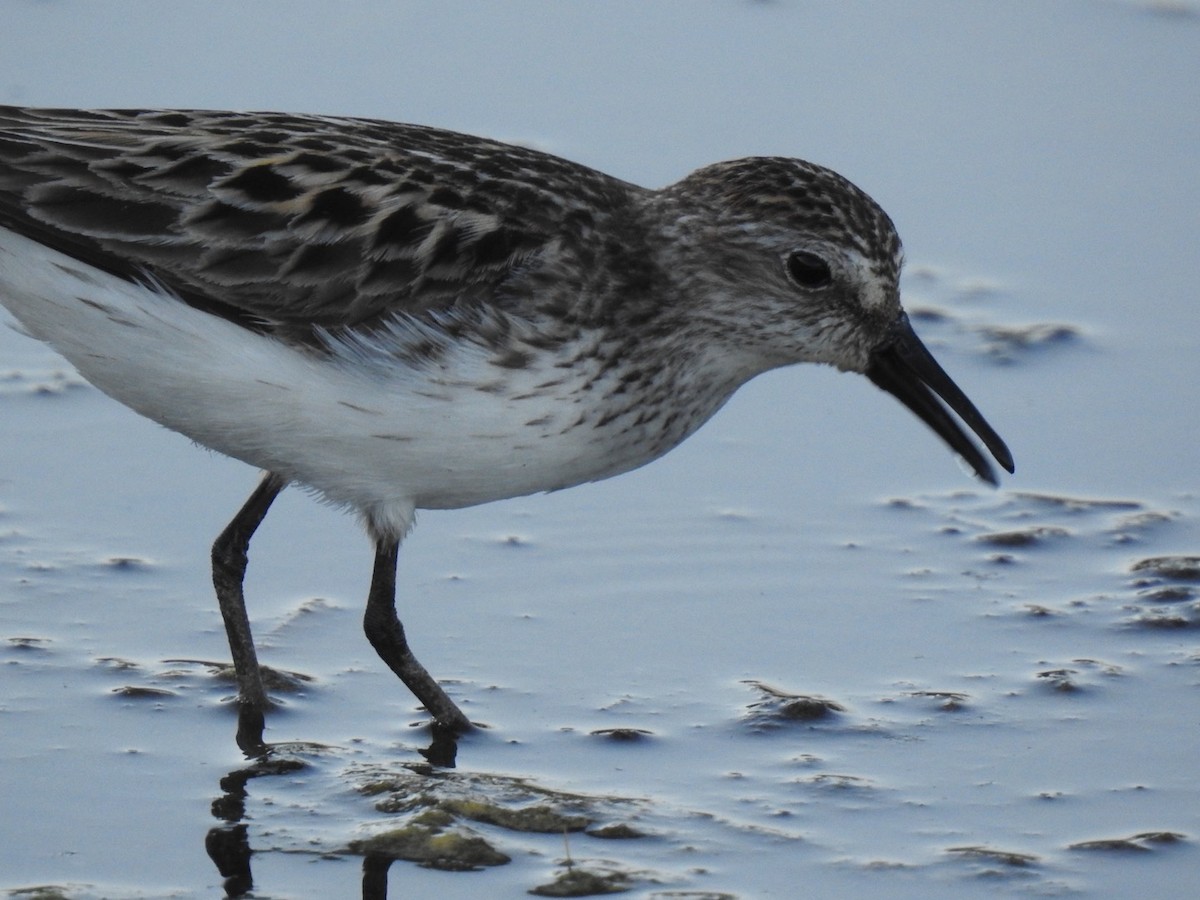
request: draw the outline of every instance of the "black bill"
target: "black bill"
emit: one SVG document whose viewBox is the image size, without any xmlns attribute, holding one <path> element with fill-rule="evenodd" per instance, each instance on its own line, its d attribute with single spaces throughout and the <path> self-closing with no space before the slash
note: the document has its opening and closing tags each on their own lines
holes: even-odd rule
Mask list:
<svg viewBox="0 0 1200 900">
<path fill-rule="evenodd" d="M 934 431 L 971 466 L 980 478 L 994 485 L 998 483 L 991 464 L 954 418 L 947 412 L 947 406 L 976 435 L 1000 465 L 1011 474 L 1015 470 L 1012 455 L 1003 441 L 927 350 L 912 328 L 906 313 L 901 312 L 885 339 L 873 352 L 865 374 L 875 385 L 896 397 Z"/>
</svg>

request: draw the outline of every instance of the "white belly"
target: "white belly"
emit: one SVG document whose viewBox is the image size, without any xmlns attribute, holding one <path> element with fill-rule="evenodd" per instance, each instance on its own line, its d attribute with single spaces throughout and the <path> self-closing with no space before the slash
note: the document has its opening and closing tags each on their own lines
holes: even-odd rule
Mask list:
<svg viewBox="0 0 1200 900">
<path fill-rule="evenodd" d="M 708 399 L 675 426 L 669 438 L 649 427 L 630 427 L 635 406 L 614 417 L 601 408 L 595 359 L 565 369 L 534 357 L 525 368 L 501 368 L 489 351 L 462 341 L 426 367 L 413 368 L 354 351 L 337 356 L 306 352 L 190 307 L 161 290 L 112 276 L 6 230 L 0 228 L 0 300 L 30 334 L 52 345 L 98 388 L 138 412 L 213 449 L 312 488 L 332 502 L 359 509 L 373 528 L 403 534 L 410 527 L 414 508 L 456 508 L 595 480 L 639 466 L 679 442 L 714 411 L 725 396 Z"/>
</svg>

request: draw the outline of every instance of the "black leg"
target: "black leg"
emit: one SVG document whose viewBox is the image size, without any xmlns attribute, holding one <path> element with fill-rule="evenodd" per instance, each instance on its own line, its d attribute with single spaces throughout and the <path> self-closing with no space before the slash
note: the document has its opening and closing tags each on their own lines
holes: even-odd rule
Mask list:
<svg viewBox="0 0 1200 900">
<path fill-rule="evenodd" d="M 364 630 L 368 639 L 380 657 L 398 676 L 434 717 L 437 724 L 455 734 L 471 729 L 471 723 L 415 657 L 408 646 L 404 630 L 395 612 L 395 583 L 399 541 L 389 538 L 379 538 L 376 545 L 374 569 L 364 620 Z"/>
<path fill-rule="evenodd" d="M 259 484 L 243 506 L 217 538 L 212 549 L 213 582 L 224 621 L 239 689 L 239 717 L 237 744 L 248 755 L 259 756 L 267 749 L 263 739 L 265 715 L 269 702 L 258 662 L 244 599 L 243 586 L 249 542 L 274 500 L 288 482 L 274 473 L 266 472 Z"/>
<path fill-rule="evenodd" d="M 387 877 L 389 868 L 393 862 L 393 858 L 377 855 L 366 855 L 363 860 L 362 900 L 387 900 L 388 890 Z"/>
</svg>

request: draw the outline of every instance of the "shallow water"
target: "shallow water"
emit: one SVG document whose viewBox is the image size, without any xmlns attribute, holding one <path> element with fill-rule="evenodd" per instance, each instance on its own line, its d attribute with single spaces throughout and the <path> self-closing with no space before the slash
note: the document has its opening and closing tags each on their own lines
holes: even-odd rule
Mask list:
<svg viewBox="0 0 1200 900">
<path fill-rule="evenodd" d="M 904 292 L 920 333 L 1014 449 L 1019 471 L 996 492 L 971 482 L 916 420 L 863 380 L 807 368 L 773 373 L 750 384 L 698 435 L 658 464 L 602 484 L 458 512 L 426 514 L 401 554 L 401 610 L 418 654 L 485 730 L 459 744 L 456 769 L 430 773 L 419 750 L 430 742 L 410 699 L 376 659 L 358 629 L 371 552 L 352 520 L 289 491 L 254 540 L 247 593 L 265 663 L 313 678 L 282 699 L 267 732 L 296 768 L 248 772 L 233 744 L 232 688 L 205 664 L 228 656 L 206 569 L 207 546 L 253 485 L 255 472 L 191 446 L 100 396 L 40 345 L 0 328 L 0 891 L 54 884 L 69 898 L 218 896 L 223 880 L 205 841 L 237 849 L 243 824 L 256 897 L 351 897 L 363 892 L 363 840 L 399 828 L 420 832 L 410 800 L 436 811 L 444 834 L 481 838 L 512 861 L 471 872 L 372 862 L 369 883 L 394 895 L 519 897 L 571 869 L 607 872 L 636 897 L 1186 896 L 1199 871 L 1200 803 L 1194 773 L 1200 673 L 1200 580 L 1186 558 L 1200 556 L 1195 265 L 1200 18 L 1192 5 L 1066 2 L 1041 7 L 943 3 L 527 5 L 527 17 L 446 3 L 440 10 L 349 14 L 312 3 L 256 4 L 246 21 L 202 3 L 122 3 L 125 15 L 54 2 L 9 4 L 0 20 L 0 100 L 56 105 L 179 105 L 299 108 L 420 121 L 532 142 L 642 183 L 662 183 L 712 159 L 763 152 L 800 154 L 834 166 L 873 193 L 898 221 L 910 258 Z M 590 820 L 584 831 L 541 833 L 498 811 L 535 806 Z M 613 823 L 640 837 L 594 836 Z"/>
</svg>

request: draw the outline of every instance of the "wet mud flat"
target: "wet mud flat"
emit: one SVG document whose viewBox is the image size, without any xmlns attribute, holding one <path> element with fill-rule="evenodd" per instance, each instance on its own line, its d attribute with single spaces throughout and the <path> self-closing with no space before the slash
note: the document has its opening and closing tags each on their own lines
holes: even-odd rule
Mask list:
<svg viewBox="0 0 1200 900">
<path fill-rule="evenodd" d="M 234 22 L 206 3 L 124 4 L 118 27 L 103 5 L 10 3 L 0 64 L 7 101 L 58 105 L 174 103 L 363 113 L 523 139 L 645 184 L 669 183 L 694 164 L 756 152 L 798 154 L 836 166 L 880 199 L 899 224 L 910 257 L 903 292 L 916 329 L 1014 447 L 1019 474 L 994 493 L 957 477 L 941 448 L 884 401 L 825 372 L 782 372 L 754 381 L 695 438 L 656 465 L 597 487 L 423 519 L 402 558 L 402 613 L 419 654 L 482 729 L 448 752 L 364 643 L 360 628 L 367 548 L 351 522 L 292 494 L 254 541 L 247 594 L 264 660 L 277 671 L 270 763 L 251 764 L 236 752 L 225 639 L 208 583 L 207 545 L 253 484 L 254 473 L 201 452 L 107 402 L 40 346 L 0 329 L 0 897 L 108 898 L 600 895 L 605 890 L 641 898 L 1178 896 L 1196 881 L 1200 807 L 1195 773 L 1200 515 L 1195 461 L 1200 425 L 1180 386 L 1199 383 L 1194 281 L 1196 3 L 1070 2 L 1038 8 L 980 4 L 710 4 L 682 29 L 672 4 L 628 4 L 620 17 L 565 4 L 429 14 L 429 30 L 321 4 L 240 7 Z M 296 66 L 298 47 L 339 65 Z"/>
<path fill-rule="evenodd" d="M 580 667 L 535 690 L 467 677 L 450 685 L 485 728 L 450 748 L 440 747 L 383 676 L 353 665 L 314 672 L 279 672 L 270 681 L 284 733 L 344 729 L 340 741 L 280 741 L 270 760 L 212 771 L 212 759 L 232 759 L 229 673 L 216 660 L 110 656 L 102 648 L 123 639 L 82 607 L 86 643 L 54 625 L 3 635 L 8 721 L 95 734 L 82 751 L 27 757 L 9 740 L 9 764 L 23 766 L 61 816 L 84 797 L 121 806 L 120 815 L 153 823 L 163 786 L 199 764 L 209 775 L 169 801 L 188 809 L 192 838 L 173 852 L 210 865 L 209 883 L 260 896 L 313 877 L 327 889 L 381 898 L 407 884 L 464 896 L 481 889 L 496 895 L 589 896 L 618 892 L 644 897 L 749 897 L 815 871 L 824 890 L 960 896 L 984 884 L 1017 894 L 1069 894 L 1176 874 L 1195 864 L 1196 790 L 1188 773 L 1187 717 L 1200 663 L 1200 554 L 1162 552 L 1195 540 L 1198 505 L 1192 497 L 1167 506 L 1129 499 L 963 490 L 885 498 L 859 524 L 886 537 L 847 541 L 837 568 L 851 586 L 864 554 L 900 588 L 871 608 L 873 625 L 917 650 L 962 645 L 918 680 L 863 672 L 840 689 L 806 692 L 801 671 L 784 683 L 762 672 L 712 683 L 696 697 L 673 689 L 635 691 L 573 713 L 551 696 L 577 678 L 593 684 L 605 675 Z M 169 588 L 170 575 L 151 559 L 70 554 L 46 558 L 18 528 L 5 542 L 4 568 L 18 595 L 142 595 Z M 353 607 L 311 597 L 279 615 L 267 632 L 273 657 L 301 661 L 332 631 L 353 639 Z M 79 879 L 3 886 L 13 897 L 157 897 L 155 891 L 80 872 Z M 64 761 L 97 768 L 87 791 L 54 797 Z M 123 756 L 125 792 L 95 791 L 113 753 Z M 387 693 L 402 729 L 375 721 L 370 695 Z M 66 684 L 76 696 L 64 709 L 49 703 L 49 686 Z M 519 558 L 529 547 L 497 536 L 496 555 Z M 139 745 L 120 751 L 111 746 L 112 722 Z M 94 839 L 58 825 L 60 847 Z M 823 658 L 809 655 L 803 670 L 819 674 Z M 190 746 L 162 754 L 177 739 Z"/>
</svg>

